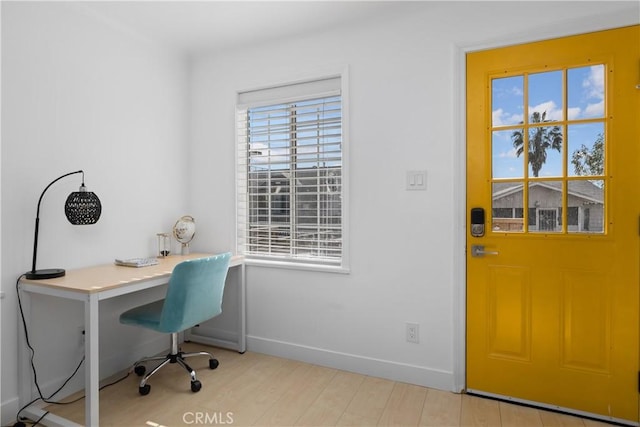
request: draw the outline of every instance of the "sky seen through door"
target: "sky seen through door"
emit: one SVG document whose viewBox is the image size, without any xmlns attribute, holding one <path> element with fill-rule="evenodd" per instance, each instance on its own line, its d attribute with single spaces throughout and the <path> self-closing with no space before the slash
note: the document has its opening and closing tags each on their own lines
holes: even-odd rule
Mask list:
<svg viewBox="0 0 640 427">
<path fill-rule="evenodd" d="M 571 176 L 577 175 L 571 162 L 572 154 L 577 150 L 583 148 L 593 151 L 595 142 L 604 136 L 605 93 L 604 88 L 605 80 L 604 65 L 600 64 L 591 66 L 513 76 L 493 79 L 491 91 L 492 101 L 492 173 L 494 179 L 513 178 L 524 178 L 524 156 L 518 156 L 513 137 L 514 132 L 521 131 L 526 116 L 528 125 L 539 122 L 546 132 L 552 131 L 558 127 L 562 135 L 562 142 L 560 151 L 549 147 L 546 151 L 546 158 L 537 176 L 541 178 L 563 176 L 563 150 L 568 149 L 566 175 Z M 566 107 L 563 100 L 565 74 L 566 76 Z M 529 177 L 534 177 L 534 172 L 529 164 L 527 173 Z M 527 105 L 525 112 L 525 98 Z"/>
</svg>

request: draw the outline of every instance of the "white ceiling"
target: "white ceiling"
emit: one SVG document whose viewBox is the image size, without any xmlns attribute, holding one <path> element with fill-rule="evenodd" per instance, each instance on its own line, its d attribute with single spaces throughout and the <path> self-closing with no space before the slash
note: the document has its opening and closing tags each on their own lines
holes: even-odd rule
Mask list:
<svg viewBox="0 0 640 427">
<path fill-rule="evenodd" d="M 543 27 L 554 27 L 560 36 L 565 24 L 574 20 L 587 20 L 595 30 L 607 25 L 602 13 L 626 13 L 634 24 L 638 21 L 638 0 L 616 1 L 521 1 L 505 0 L 501 1 L 373 0 L 206 0 L 84 0 L 60 2 L 90 15 L 119 30 L 160 45 L 188 54 L 203 51 L 213 51 L 277 40 L 331 30 L 341 26 L 355 26 L 361 23 L 372 25 L 382 24 L 398 15 L 426 13 L 442 16 L 466 13 L 487 20 L 486 37 L 499 30 L 507 34 Z M 521 15 L 527 19 L 509 19 L 493 29 L 491 23 L 504 16 Z M 554 13 L 537 13 L 536 11 L 548 8 Z M 460 27 L 460 36 L 464 37 L 465 29 Z"/>
<path fill-rule="evenodd" d="M 104 21 L 136 35 L 188 53 L 204 50 L 217 50 L 252 43 L 289 37 L 317 31 L 325 31 L 335 27 L 384 18 L 394 13 L 402 13 L 424 4 L 420 2 L 382 1 L 208 1 L 150 1 L 87 1 L 72 4 Z"/>
</svg>

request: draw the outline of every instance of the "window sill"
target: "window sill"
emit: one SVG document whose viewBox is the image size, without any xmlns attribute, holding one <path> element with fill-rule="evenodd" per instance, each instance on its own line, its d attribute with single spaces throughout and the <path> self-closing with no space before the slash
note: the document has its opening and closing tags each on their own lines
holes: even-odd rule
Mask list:
<svg viewBox="0 0 640 427">
<path fill-rule="evenodd" d="M 274 268 L 289 269 L 310 271 L 334 273 L 345 274 L 350 274 L 350 269 L 343 266 L 335 266 L 295 262 L 291 262 L 280 260 L 269 260 L 252 258 L 245 256 L 244 264 L 248 266 L 256 266 Z"/>
</svg>

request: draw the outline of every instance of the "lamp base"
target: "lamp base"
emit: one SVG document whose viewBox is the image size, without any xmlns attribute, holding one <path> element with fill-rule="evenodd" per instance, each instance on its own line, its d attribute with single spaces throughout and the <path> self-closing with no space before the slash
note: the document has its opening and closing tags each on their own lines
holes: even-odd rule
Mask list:
<svg viewBox="0 0 640 427">
<path fill-rule="evenodd" d="M 65 270 L 57 268 L 55 269 L 44 269 L 32 271 L 25 273 L 26 279 L 35 280 L 39 280 L 55 278 L 65 276 Z"/>
</svg>

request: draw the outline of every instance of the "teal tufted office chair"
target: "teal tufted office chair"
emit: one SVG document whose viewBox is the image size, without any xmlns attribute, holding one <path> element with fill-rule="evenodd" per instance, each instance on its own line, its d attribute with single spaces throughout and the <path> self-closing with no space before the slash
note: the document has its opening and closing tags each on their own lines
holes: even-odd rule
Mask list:
<svg viewBox="0 0 640 427">
<path fill-rule="evenodd" d="M 139 376 L 144 376 L 139 385 L 139 393 L 144 396 L 150 392 L 150 385 L 146 383 L 150 377 L 168 363 L 179 363 L 191 376 L 191 391 L 196 392 L 200 390 L 202 385 L 196 378 L 195 371 L 184 362 L 186 358 L 196 356 L 209 356 L 209 368 L 214 369 L 218 366 L 218 362 L 209 352 L 182 353 L 178 348 L 178 333 L 216 316 L 222 312 L 222 299 L 231 253 L 227 253 L 209 257 L 184 261 L 176 265 L 171 275 L 165 299 L 134 308 L 121 314 L 120 322 L 124 324 L 138 326 L 170 334 L 171 350 L 167 356 L 145 358 L 135 363 L 134 370 Z M 146 367 L 142 364 L 150 361 L 163 361 L 145 376 Z"/>
</svg>

